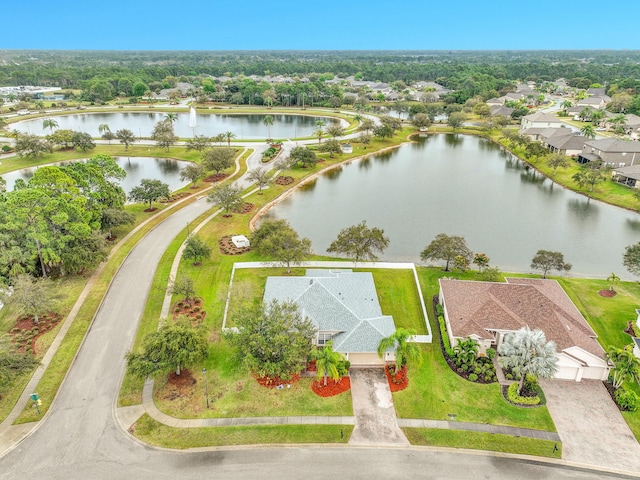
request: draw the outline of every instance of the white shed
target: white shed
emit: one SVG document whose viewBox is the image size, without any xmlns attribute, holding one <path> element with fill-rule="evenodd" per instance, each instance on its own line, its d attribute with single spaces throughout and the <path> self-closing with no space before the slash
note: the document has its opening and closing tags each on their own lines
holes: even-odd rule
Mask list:
<svg viewBox="0 0 640 480">
<path fill-rule="evenodd" d="M 353 147 L 351 144 L 347 143 L 341 145 L 341 149 L 343 153 L 348 153 L 346 154 L 353 153 Z"/>
<path fill-rule="evenodd" d="M 240 248 L 245 248 L 250 246 L 250 242 L 248 238 L 244 235 L 234 235 L 236 236 L 232 236 L 231 240 L 235 247 Z"/>
</svg>

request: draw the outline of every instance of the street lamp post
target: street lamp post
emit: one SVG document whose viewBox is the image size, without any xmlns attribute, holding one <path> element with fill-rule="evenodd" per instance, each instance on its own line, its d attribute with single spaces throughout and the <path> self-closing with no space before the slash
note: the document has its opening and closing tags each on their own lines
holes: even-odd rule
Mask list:
<svg viewBox="0 0 640 480">
<path fill-rule="evenodd" d="M 206 404 L 207 410 L 209 407 L 208 387 L 207 385 L 206 372 L 207 372 L 206 368 L 203 368 L 202 372 L 203 372 L 204 383 L 205 393 Z"/>
</svg>

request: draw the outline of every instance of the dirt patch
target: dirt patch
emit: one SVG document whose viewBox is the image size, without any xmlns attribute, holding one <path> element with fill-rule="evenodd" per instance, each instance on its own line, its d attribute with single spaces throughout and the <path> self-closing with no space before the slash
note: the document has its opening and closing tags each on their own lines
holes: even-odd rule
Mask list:
<svg viewBox="0 0 640 480">
<path fill-rule="evenodd" d="M 245 247 L 239 248 L 235 246 L 231 240 L 232 236 L 226 236 L 219 239 L 218 243 L 220 251 L 223 255 L 240 255 L 249 252 L 251 249 L 251 247 Z"/>
<path fill-rule="evenodd" d="M 252 211 L 255 205 L 251 203 L 245 202 L 243 205 L 238 208 L 233 210 L 234 213 L 242 214 L 246 214 Z"/>
<path fill-rule="evenodd" d="M 148 208 L 143 211 L 149 213 L 156 211 L 158 209 L 155 207 L 150 207 L 152 208 Z"/>
<path fill-rule="evenodd" d="M 628 322 L 627 323 L 627 327 L 623 332 L 633 337 L 637 337 L 634 326 L 634 323 L 630 321 Z"/>
<path fill-rule="evenodd" d="M 391 392 L 397 392 L 406 389 L 408 386 L 409 382 L 407 374 L 407 369 L 406 365 L 401 368 L 396 374 L 394 365 L 387 365 L 385 368 L 385 374 L 387 378 Z"/>
<path fill-rule="evenodd" d="M 62 315 L 55 313 L 49 312 L 39 317 L 39 323 L 35 325 L 33 316 L 28 316 L 20 317 L 16 322 L 14 326 L 9 332 L 19 352 L 24 353 L 30 350 L 33 354 L 37 354 L 36 348 L 36 341 L 40 336 L 54 328 L 62 318 Z"/>
<path fill-rule="evenodd" d="M 193 385 L 197 383 L 189 369 L 183 369 L 180 375 L 176 375 L 175 371 L 170 373 L 167 378 L 167 384 L 162 388 L 160 398 L 168 400 L 174 400 L 178 398 L 185 398 L 191 395 L 193 389 Z"/>
<path fill-rule="evenodd" d="M 196 298 L 189 302 L 182 300 L 175 303 L 171 308 L 173 319 L 175 321 L 180 317 L 188 317 L 195 326 L 203 322 L 207 312 L 202 309 L 203 302 L 202 298 Z"/>
<path fill-rule="evenodd" d="M 293 375 L 291 379 L 287 380 L 282 379 L 278 377 L 260 377 L 254 376 L 259 384 L 265 387 L 270 388 L 286 388 L 286 386 L 292 384 L 300 380 L 300 373 Z"/>
<path fill-rule="evenodd" d="M 312 383 L 312 389 L 314 393 L 321 397 L 328 397 L 337 395 L 349 390 L 351 386 L 349 377 L 344 377 L 339 380 L 335 381 L 329 378 L 327 380 L 327 386 L 324 385 L 324 379 L 317 380 Z"/>
<path fill-rule="evenodd" d="M 294 178 L 290 176 L 278 176 L 275 181 L 275 184 L 284 186 L 292 184 L 294 182 Z"/>
<path fill-rule="evenodd" d="M 617 295 L 617 292 L 613 290 L 605 289 L 607 290 L 602 290 L 598 291 L 598 294 L 603 297 L 607 298 L 611 298 Z"/>
<path fill-rule="evenodd" d="M 211 175 L 204 179 L 204 182 L 215 183 L 215 182 L 219 182 L 223 180 L 229 176 L 229 174 L 220 173 Z"/>
</svg>

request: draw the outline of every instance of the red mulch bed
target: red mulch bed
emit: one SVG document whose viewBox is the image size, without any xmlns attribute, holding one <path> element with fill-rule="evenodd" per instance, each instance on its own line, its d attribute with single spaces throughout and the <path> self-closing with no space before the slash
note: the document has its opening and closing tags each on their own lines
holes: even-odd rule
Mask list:
<svg viewBox="0 0 640 480">
<path fill-rule="evenodd" d="M 278 176 L 275 181 L 275 184 L 284 186 L 292 184 L 294 182 L 294 178 L 290 176 Z"/>
<path fill-rule="evenodd" d="M 29 350 L 36 355 L 36 342 L 39 337 L 50 330 L 54 328 L 57 323 L 63 318 L 60 314 L 49 312 L 39 317 L 39 323 L 35 325 L 33 316 L 28 316 L 20 317 L 16 322 L 14 326 L 9 333 L 13 337 L 13 341 L 16 345 L 19 352 L 23 353 Z"/>
<path fill-rule="evenodd" d="M 403 390 L 407 388 L 409 383 L 407 375 L 407 370 L 406 365 L 401 368 L 396 375 L 394 375 L 395 369 L 395 365 L 387 365 L 385 368 L 385 373 L 392 393 Z"/>
<path fill-rule="evenodd" d="M 240 255 L 249 252 L 251 249 L 251 247 L 247 247 L 239 248 L 234 245 L 231 239 L 231 236 L 226 236 L 221 238 L 218 242 L 219 248 L 221 253 L 225 255 Z"/>
<path fill-rule="evenodd" d="M 250 212 L 254 209 L 254 204 L 246 202 L 242 205 L 242 206 L 232 211 L 235 213 L 241 214 L 245 214 Z"/>
<path fill-rule="evenodd" d="M 324 386 L 324 379 L 316 380 L 312 383 L 312 389 L 314 393 L 321 397 L 328 397 L 337 395 L 349 390 L 350 388 L 350 377 L 346 376 L 347 377 L 343 377 L 337 382 L 329 378 L 327 380 L 327 384 L 328 385 Z"/>
<path fill-rule="evenodd" d="M 305 368 L 307 372 L 316 372 L 317 370 L 316 362 L 315 360 L 311 360 L 307 362 L 306 368 Z"/>
<path fill-rule="evenodd" d="M 265 387 L 270 388 L 276 388 L 280 386 L 288 385 L 292 384 L 296 382 L 300 379 L 300 374 L 295 374 L 292 378 L 288 380 L 284 380 L 278 377 L 258 377 L 254 376 L 259 384 Z"/>
<path fill-rule="evenodd" d="M 209 182 L 211 183 L 218 182 L 223 180 L 230 175 L 222 173 L 218 174 L 215 174 L 211 175 L 204 179 L 205 182 Z"/>
<path fill-rule="evenodd" d="M 206 311 L 202 310 L 203 302 L 202 298 L 197 298 L 192 300 L 191 304 L 183 300 L 177 302 L 170 308 L 173 316 L 173 320 L 176 321 L 178 317 L 183 316 L 190 318 L 195 325 L 202 323 L 206 315 Z"/>
<path fill-rule="evenodd" d="M 617 295 L 617 292 L 613 290 L 605 289 L 607 290 L 602 290 L 598 291 L 598 294 L 603 297 L 610 298 L 611 298 Z"/>
<path fill-rule="evenodd" d="M 156 211 L 158 209 L 155 207 L 151 207 L 153 208 L 148 208 L 143 211 L 148 213 Z"/>
</svg>

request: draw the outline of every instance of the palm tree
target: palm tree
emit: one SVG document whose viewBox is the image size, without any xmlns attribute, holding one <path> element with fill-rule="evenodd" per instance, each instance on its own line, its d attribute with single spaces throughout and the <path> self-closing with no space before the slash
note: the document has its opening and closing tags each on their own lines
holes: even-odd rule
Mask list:
<svg viewBox="0 0 640 480">
<path fill-rule="evenodd" d="M 574 106 L 572 102 L 568 100 L 564 100 L 561 104 L 561 108 L 563 108 L 564 114 L 565 116 L 567 113 L 567 109 L 568 109 Z"/>
<path fill-rule="evenodd" d="M 606 115 L 604 111 L 599 109 L 597 109 L 592 111 L 590 121 L 591 119 L 592 124 L 597 125 L 599 126 L 600 122 L 605 116 Z"/>
<path fill-rule="evenodd" d="M 174 123 L 177 121 L 177 117 L 178 118 L 176 113 L 170 112 L 172 113 L 166 113 L 165 116 L 165 120 L 170 121 L 168 122 Z"/>
<path fill-rule="evenodd" d="M 274 120 L 273 116 L 269 115 L 266 115 L 263 120 L 263 124 L 268 128 L 268 136 L 269 140 L 271 138 L 270 131 L 270 127 L 274 124 Z"/>
<path fill-rule="evenodd" d="M 111 132 L 109 125 L 105 123 L 99 125 L 98 130 L 101 135 L 108 132 Z"/>
<path fill-rule="evenodd" d="M 51 132 L 52 134 L 55 127 L 56 128 L 59 126 L 57 121 L 56 120 L 51 118 L 47 118 L 42 121 L 42 128 L 44 129 L 49 128 Z"/>
<path fill-rule="evenodd" d="M 453 347 L 453 351 L 456 357 L 456 358 L 460 359 L 463 364 L 472 365 L 476 362 L 479 347 L 478 343 L 474 339 L 468 338 L 464 340 L 458 340 L 457 344 Z"/>
<path fill-rule="evenodd" d="M 595 129 L 592 124 L 586 124 L 580 129 L 580 133 L 584 136 L 591 139 L 595 138 L 596 134 Z"/>
<path fill-rule="evenodd" d="M 223 134 L 225 139 L 226 139 L 229 147 L 230 147 L 230 141 L 234 138 L 236 138 L 236 134 L 230 131 L 228 131 Z"/>
<path fill-rule="evenodd" d="M 619 277 L 614 273 L 612 272 L 610 276 L 607 278 L 607 282 L 611 283 L 610 284 L 609 290 L 612 292 L 614 291 L 613 286 L 614 284 L 619 282 L 620 281 L 620 277 Z"/>
<path fill-rule="evenodd" d="M 317 379 L 324 378 L 324 386 L 327 386 L 327 377 L 328 377 L 337 382 L 340 378 L 340 374 L 338 366 L 343 359 L 341 354 L 333 350 L 332 341 L 328 341 L 323 349 L 314 349 L 311 356 L 316 361 L 317 373 Z"/>
<path fill-rule="evenodd" d="M 556 346 L 553 341 L 547 341 L 544 333 L 540 330 L 532 330 L 527 326 L 508 334 L 498 348 L 499 357 L 498 361 L 502 367 L 510 368 L 521 377 L 518 389 L 520 395 L 527 374 L 537 377 L 546 378 L 552 378 L 557 370 L 557 360 Z"/>
<path fill-rule="evenodd" d="M 612 381 L 614 389 L 620 388 L 624 382 L 626 380 L 631 376 L 636 376 L 640 370 L 640 360 L 633 353 L 631 349 L 632 345 L 628 345 L 623 348 L 618 348 L 610 346 L 606 354 L 608 359 L 614 363 L 615 367 L 612 371 Z"/>
<path fill-rule="evenodd" d="M 403 328 L 399 328 L 391 335 L 381 340 L 378 347 L 378 354 L 381 358 L 388 349 L 393 349 L 395 352 L 396 361 L 394 374 L 397 374 L 401 367 L 405 366 L 409 360 L 419 362 L 422 358 L 422 353 L 419 347 L 414 343 L 409 343 L 409 339 L 416 333 L 414 331 Z"/>
</svg>

